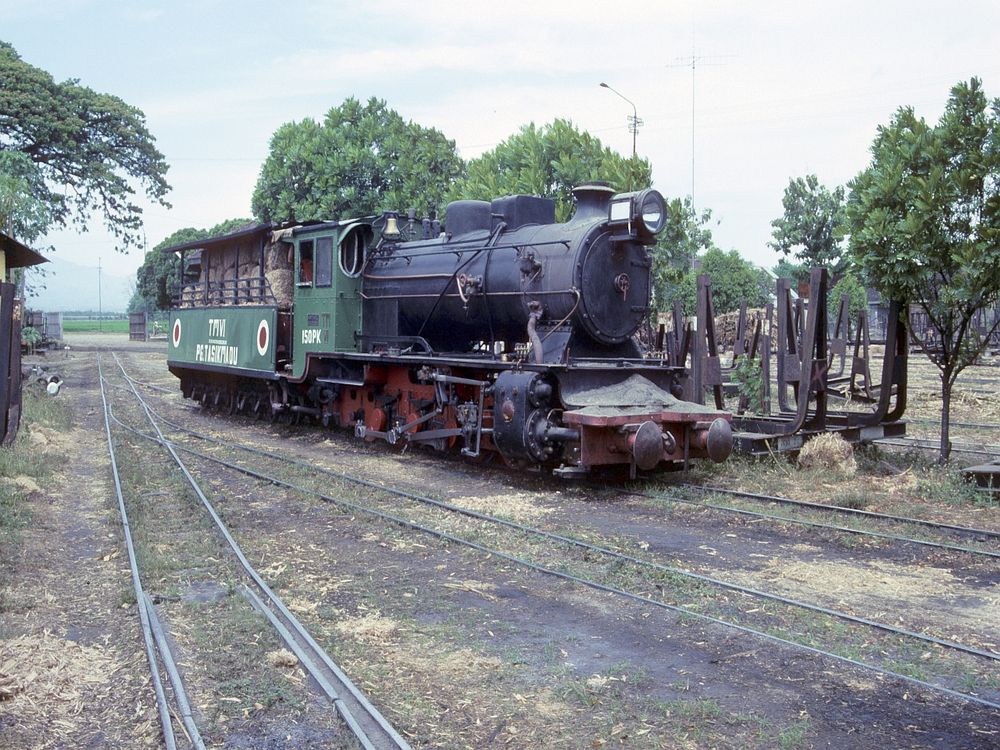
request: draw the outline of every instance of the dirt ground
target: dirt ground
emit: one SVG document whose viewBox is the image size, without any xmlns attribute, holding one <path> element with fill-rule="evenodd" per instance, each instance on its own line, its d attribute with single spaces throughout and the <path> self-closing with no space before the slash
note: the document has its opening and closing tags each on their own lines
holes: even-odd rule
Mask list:
<svg viewBox="0 0 1000 750">
<path fill-rule="evenodd" d="M 284 492 L 232 478 L 213 482 L 225 517 L 288 604 L 416 747 L 709 748 L 994 748 L 1000 745 L 1000 717 L 982 709 L 674 613 L 589 590 Z M 66 431 L 33 430 L 34 440 L 60 467 L 29 498 L 33 523 L 25 530 L 0 613 L 0 697 L 8 676 L 14 693 L 0 703 L 0 747 L 156 747 L 158 726 L 114 509 L 96 377 L 96 349 L 122 343 L 88 336 L 46 360 L 68 374 L 62 397 L 73 408 L 73 425 Z M 758 537 L 753 525 L 611 498 L 418 453 L 403 455 L 314 430 L 294 433 L 251 423 L 228 424 L 187 409 L 176 395 L 172 403 L 192 426 L 265 443 L 276 440 L 309 460 L 362 472 L 370 478 L 404 482 L 471 508 L 529 522 L 638 542 L 695 570 L 765 576 L 785 591 L 806 595 L 826 578 L 829 599 L 890 608 L 917 590 L 917 608 L 937 608 L 933 621 L 942 626 L 965 607 L 970 629 L 995 627 L 997 566 L 918 558 L 910 552 L 886 559 L 879 550 L 860 551 L 861 565 L 846 562 L 854 552 L 792 529 Z M 261 741 L 262 720 L 218 737 L 219 747 L 321 747 L 315 735 L 293 731 Z M 175 388 L 157 344 L 134 342 L 125 359 L 141 379 Z M 956 581 L 979 582 L 960 596 Z M 350 498 L 351 490 L 334 484 L 330 489 Z M 188 582 L 211 588 L 212 580 Z"/>
</svg>

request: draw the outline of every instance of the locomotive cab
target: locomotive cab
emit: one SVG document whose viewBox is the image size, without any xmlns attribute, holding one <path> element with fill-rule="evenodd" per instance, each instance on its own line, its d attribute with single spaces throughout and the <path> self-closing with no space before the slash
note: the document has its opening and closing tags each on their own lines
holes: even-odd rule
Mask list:
<svg viewBox="0 0 1000 750">
<path fill-rule="evenodd" d="M 304 378 L 310 361 L 335 352 L 358 351 L 357 337 L 362 328 L 361 277 L 365 259 L 371 245 L 373 230 L 369 220 L 345 223 L 330 223 L 292 228 L 291 235 L 295 279 L 294 296 L 294 317 L 290 374 L 293 379 Z"/>
</svg>

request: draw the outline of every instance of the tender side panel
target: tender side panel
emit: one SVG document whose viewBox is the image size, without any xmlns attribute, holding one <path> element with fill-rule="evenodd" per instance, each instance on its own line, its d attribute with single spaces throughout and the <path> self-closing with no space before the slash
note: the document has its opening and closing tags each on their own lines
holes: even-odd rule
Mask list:
<svg viewBox="0 0 1000 750">
<path fill-rule="evenodd" d="M 264 371 L 271 375 L 275 372 L 276 358 L 279 354 L 278 327 L 278 312 L 275 306 L 256 306 L 252 307 L 211 307 L 175 310 L 171 314 L 168 347 L 168 363 L 172 368 L 179 366 L 191 369 L 245 371 Z"/>
</svg>

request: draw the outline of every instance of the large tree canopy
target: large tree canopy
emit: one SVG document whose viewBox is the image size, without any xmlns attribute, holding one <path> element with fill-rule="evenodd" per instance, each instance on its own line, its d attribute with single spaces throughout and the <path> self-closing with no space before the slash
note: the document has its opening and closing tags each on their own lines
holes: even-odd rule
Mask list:
<svg viewBox="0 0 1000 750">
<path fill-rule="evenodd" d="M 163 198 L 170 188 L 165 179 L 167 166 L 145 124 L 144 113 L 116 97 L 81 86 L 76 79 L 57 84 L 50 74 L 23 61 L 11 45 L 0 41 L 0 151 L 22 152 L 36 165 L 45 186 L 36 183 L 34 198 L 46 204 L 51 224 L 61 227 L 72 223 L 84 229 L 93 211 L 99 212 L 108 230 L 118 239 L 120 251 L 142 243 L 142 210 L 134 201 L 137 186 L 143 189 L 148 198 L 167 206 Z"/>
<path fill-rule="evenodd" d="M 700 267 L 686 272 L 672 291 L 667 295 L 665 308 L 669 308 L 675 299 L 681 300 L 686 315 L 694 315 L 696 311 L 697 275 L 706 274 L 711 276 L 712 298 L 715 314 L 722 314 L 739 309 L 741 302 L 746 300 L 749 307 L 761 307 L 767 302 L 770 279 L 766 273 L 741 257 L 737 250 L 724 251 L 713 246 L 700 256 Z"/>
<path fill-rule="evenodd" d="M 449 199 L 477 199 L 488 200 L 499 196 L 519 194 L 537 195 L 556 199 L 556 221 L 567 221 L 573 210 L 572 188 L 596 180 L 606 181 L 615 189 L 621 191 L 637 190 L 649 187 L 651 180 L 651 169 L 648 160 L 634 157 L 627 159 L 606 147 L 595 137 L 578 129 L 568 120 L 556 119 L 552 124 L 536 127 L 532 122 L 494 148 L 468 163 L 466 177 L 455 184 L 449 192 Z"/>
<path fill-rule="evenodd" d="M 987 339 L 974 329 L 975 314 L 1000 300 L 1000 99 L 988 102 L 978 78 L 953 87 L 944 113 L 936 126 L 929 125 L 909 107 L 900 108 L 887 126 L 880 127 L 871 148 L 872 162 L 852 181 L 847 213 L 851 234 L 851 252 L 865 277 L 886 299 L 919 304 L 925 312 L 935 335 L 933 345 L 924 349 L 940 370 L 942 385 L 941 459 L 949 455 L 948 423 L 951 391 L 958 374 L 981 354 Z"/>
<path fill-rule="evenodd" d="M 26 154 L 0 150 L 0 230 L 24 243 L 32 243 L 45 233 L 52 220 L 48 203 L 41 196 L 47 195 L 47 189 L 40 171 Z"/>
<path fill-rule="evenodd" d="M 463 171 L 463 162 L 456 152 L 454 143 L 437 130 L 406 121 L 383 101 L 373 98 L 364 105 L 351 98 L 330 110 L 322 124 L 310 119 L 282 125 L 272 136 L 269 155 L 262 168 L 252 199 L 252 211 L 259 220 L 277 222 L 344 218 L 374 214 L 382 211 L 415 208 L 423 216 L 443 208 L 445 190 Z"/>
<path fill-rule="evenodd" d="M 837 279 L 846 270 L 847 262 L 841 246 L 845 200 L 844 188 L 840 186 L 831 191 L 819 184 L 817 176 L 812 174 L 802 178 L 790 179 L 783 196 L 783 216 L 771 222 L 774 241 L 769 243 L 771 247 L 787 256 L 791 254 L 806 266 L 825 266 Z"/>
</svg>

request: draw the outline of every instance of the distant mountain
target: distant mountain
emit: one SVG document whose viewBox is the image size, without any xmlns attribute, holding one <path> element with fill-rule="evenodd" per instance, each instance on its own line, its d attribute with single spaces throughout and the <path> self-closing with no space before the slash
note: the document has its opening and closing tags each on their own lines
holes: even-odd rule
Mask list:
<svg viewBox="0 0 1000 750">
<path fill-rule="evenodd" d="M 100 272 L 100 290 L 97 266 L 82 266 L 59 258 L 57 253 L 49 255 L 50 262 L 41 266 L 45 271 L 44 278 L 34 271 L 28 278 L 28 286 L 35 291 L 35 296 L 29 296 L 25 305 L 32 309 L 50 312 L 77 310 L 98 310 L 99 306 L 105 312 L 126 312 L 135 278 L 134 271 L 126 275 L 118 275 L 103 265 Z"/>
</svg>

